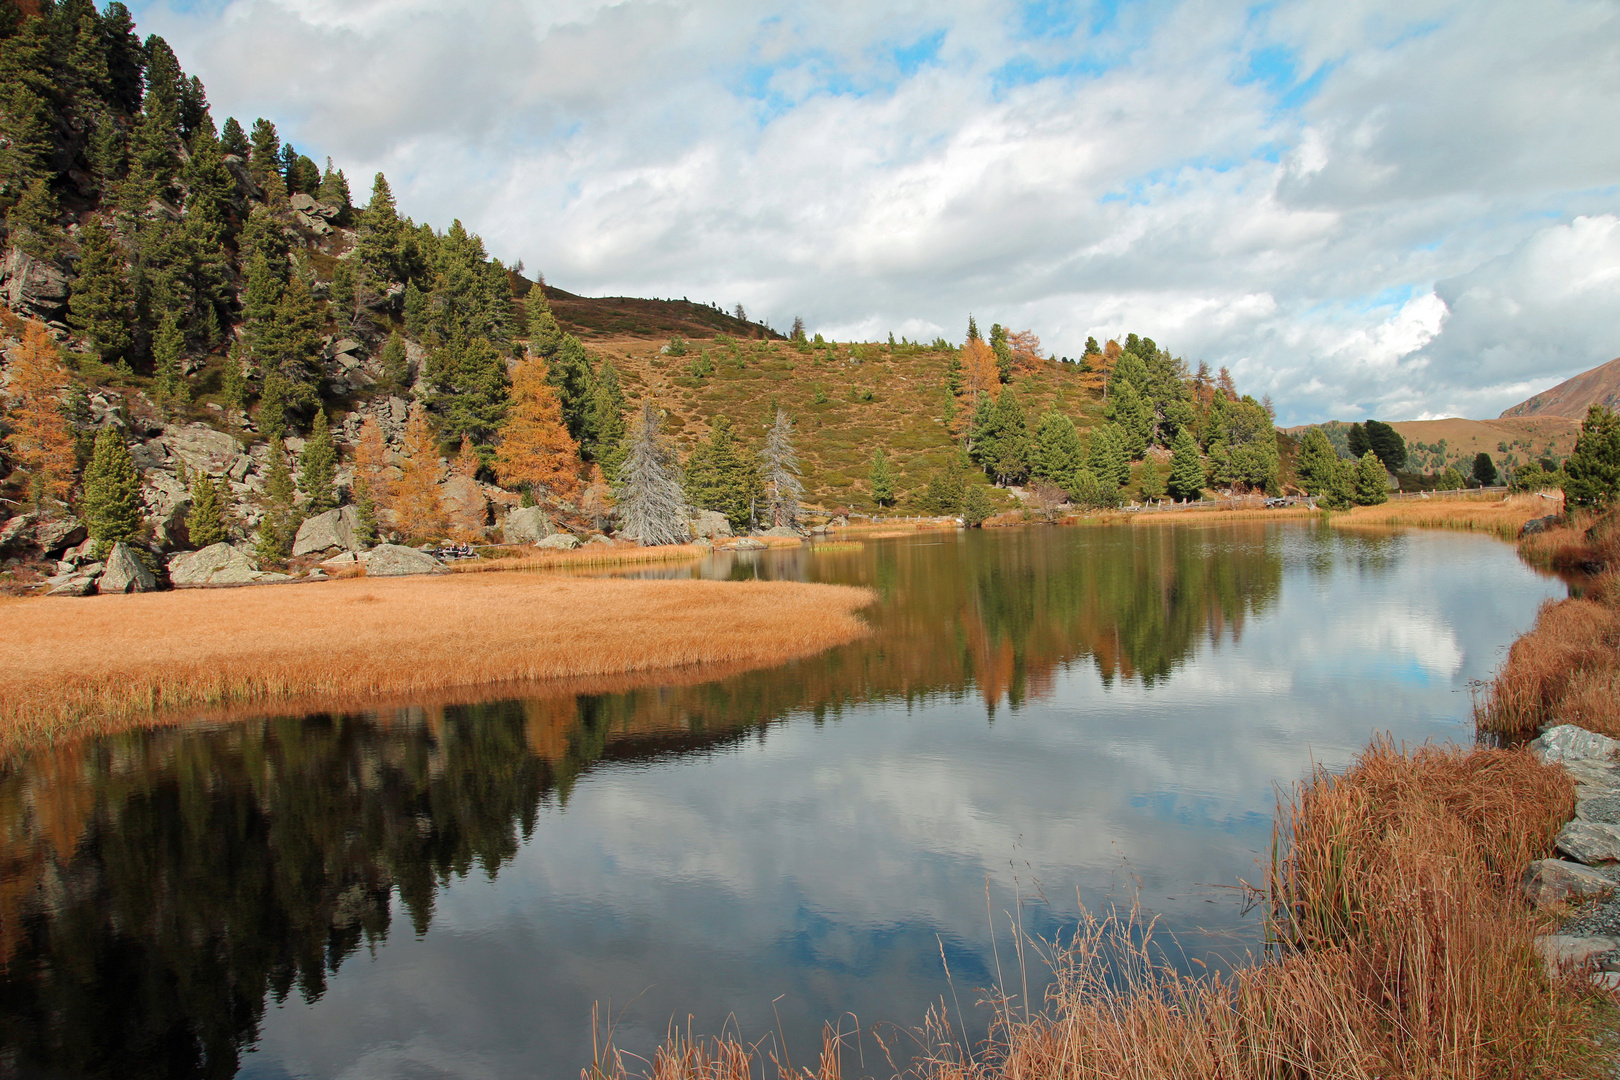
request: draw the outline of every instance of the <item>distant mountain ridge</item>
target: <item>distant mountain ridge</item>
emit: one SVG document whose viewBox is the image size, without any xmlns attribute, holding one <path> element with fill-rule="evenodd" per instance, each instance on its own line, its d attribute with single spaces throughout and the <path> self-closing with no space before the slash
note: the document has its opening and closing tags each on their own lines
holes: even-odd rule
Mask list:
<svg viewBox="0 0 1620 1080">
<path fill-rule="evenodd" d="M 1620 357 L 1573 377 L 1506 410 L 1499 415 L 1502 419 L 1537 416 L 1560 416 L 1578 420 L 1585 416 L 1591 405 L 1598 404 L 1612 409 L 1620 407 Z"/>
</svg>

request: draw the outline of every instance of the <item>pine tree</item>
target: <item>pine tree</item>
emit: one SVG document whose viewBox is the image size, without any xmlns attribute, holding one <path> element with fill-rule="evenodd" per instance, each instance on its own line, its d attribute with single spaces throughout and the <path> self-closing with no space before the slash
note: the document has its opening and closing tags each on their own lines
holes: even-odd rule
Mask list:
<svg viewBox="0 0 1620 1080">
<path fill-rule="evenodd" d="M 1197 443 L 1189 430 L 1183 428 L 1177 435 L 1173 447 L 1167 490 L 1172 497 L 1181 500 L 1195 499 L 1201 495 L 1205 480 L 1205 471 Z"/>
<path fill-rule="evenodd" d="M 191 486 L 191 507 L 186 517 L 187 530 L 192 549 L 200 549 L 226 541 L 223 497 L 218 485 L 206 474 L 199 471 Z"/>
<path fill-rule="evenodd" d="M 1565 478 L 1563 489 L 1569 506 L 1606 508 L 1620 499 L 1620 415 L 1600 405 L 1592 405 L 1584 420 L 1573 452 L 1564 465 Z"/>
<path fill-rule="evenodd" d="M 578 448 L 565 429 L 554 389 L 549 383 L 546 361 L 535 357 L 519 363 L 512 373 L 511 404 L 501 431 L 501 443 L 494 456 L 495 471 L 502 484 L 527 488 L 537 496 L 542 491 L 556 499 L 572 503 L 578 498 L 580 462 Z"/>
<path fill-rule="evenodd" d="M 1355 473 L 1353 501 L 1358 505 L 1374 505 L 1386 502 L 1388 498 L 1386 469 L 1376 454 L 1370 447 L 1362 456 L 1355 469 Z"/>
<path fill-rule="evenodd" d="M 592 461 L 602 463 L 610 468 L 615 467 L 625 429 L 623 416 L 624 398 L 616 369 L 610 361 L 604 359 L 592 375 L 588 406 L 584 423 L 585 437 L 581 445 L 582 453 Z"/>
<path fill-rule="evenodd" d="M 1488 452 L 1481 451 L 1476 457 L 1473 467 L 1473 479 L 1481 486 L 1492 486 L 1497 484 L 1499 477 L 1495 464 Z"/>
<path fill-rule="evenodd" d="M 57 224 L 58 210 L 56 201 L 43 177 L 35 177 L 24 189 L 20 200 L 5 217 L 11 243 L 35 258 L 48 261 L 54 259 L 60 250 L 61 231 Z"/>
<path fill-rule="evenodd" d="M 312 516 L 334 508 L 338 503 L 334 487 L 337 457 L 325 410 L 317 410 L 312 427 L 301 456 L 298 487 L 307 500 L 307 512 Z"/>
<path fill-rule="evenodd" d="M 1144 461 L 1142 470 L 1141 491 L 1144 500 L 1155 501 L 1163 497 L 1166 491 L 1166 479 L 1155 461 L 1150 457 Z"/>
<path fill-rule="evenodd" d="M 1121 434 L 1115 424 L 1098 425 L 1092 429 L 1086 464 L 1108 492 L 1116 491 L 1129 480 L 1129 463 L 1123 447 Z"/>
<path fill-rule="evenodd" d="M 414 378 L 404 340 L 396 329 L 390 333 L 380 353 L 384 382 L 389 389 L 403 390 L 410 386 Z"/>
<path fill-rule="evenodd" d="M 237 156 L 245 160 L 249 157 L 251 150 L 247 136 L 235 117 L 227 117 L 222 129 L 220 139 L 222 152 L 227 155 Z"/>
<path fill-rule="evenodd" d="M 256 119 L 251 130 L 249 163 L 251 176 L 261 188 L 268 188 L 274 176 L 278 173 L 280 165 L 280 139 L 274 124 L 263 118 Z"/>
<path fill-rule="evenodd" d="M 15 204 L 34 179 L 51 176 L 52 124 L 51 99 L 55 91 L 51 60 L 53 46 L 48 18 L 25 18 L 20 28 L 0 44 L 0 206 Z"/>
<path fill-rule="evenodd" d="M 278 437 L 270 441 L 271 469 L 266 479 L 264 513 L 259 525 L 256 553 L 263 562 L 275 564 L 283 562 L 289 555 L 300 523 L 295 504 L 296 489 L 288 463 L 286 449 Z"/>
<path fill-rule="evenodd" d="M 803 487 L 799 477 L 800 467 L 793 441 L 793 428 L 785 410 L 778 408 L 775 421 L 768 433 L 761 454 L 761 470 L 770 518 L 774 527 L 796 527 Z"/>
<path fill-rule="evenodd" d="M 1319 426 L 1308 429 L 1302 441 L 1295 465 L 1300 484 L 1308 494 L 1318 496 L 1328 494 L 1336 488 L 1342 468 L 1340 460 L 1323 430 Z"/>
<path fill-rule="evenodd" d="M 123 131 L 112 113 L 103 113 L 94 128 L 88 153 L 88 157 L 97 186 L 103 196 L 111 196 L 124 174 L 126 155 Z"/>
<path fill-rule="evenodd" d="M 66 500 L 73 482 L 77 466 L 74 435 L 62 408 L 62 396 L 70 382 L 56 346 L 41 322 L 27 322 L 21 346 L 10 364 L 8 432 L 4 441 L 11 458 L 30 473 L 28 490 L 36 507 L 46 499 Z"/>
<path fill-rule="evenodd" d="M 506 412 L 508 401 L 508 372 L 505 360 L 484 337 L 467 338 L 457 328 L 442 346 L 428 355 L 426 374 L 435 386 L 428 403 L 438 416 L 438 436 L 445 441 L 459 441 L 463 435 L 471 435 L 482 451 L 491 445 Z"/>
<path fill-rule="evenodd" d="M 83 512 L 98 558 L 103 557 L 114 542 L 133 540 L 142 525 L 139 476 L 121 435 L 110 427 L 97 434 L 92 458 L 84 473 Z"/>
<path fill-rule="evenodd" d="M 662 420 L 649 399 L 631 429 L 626 455 L 617 474 L 617 512 L 622 533 L 649 547 L 688 542 L 691 536 L 687 502 L 682 491 L 681 474 L 674 452 L 661 435 Z"/>
<path fill-rule="evenodd" d="M 1042 415 L 1037 427 L 1030 456 L 1030 474 L 1036 478 L 1064 487 L 1070 483 L 1074 471 L 1085 463 L 1084 449 L 1071 419 L 1055 409 L 1050 409 Z"/>
<path fill-rule="evenodd" d="M 232 424 L 237 423 L 246 408 L 247 386 L 244 352 L 240 340 L 233 342 L 224 364 L 221 392 L 221 403 L 228 410 Z"/>
<path fill-rule="evenodd" d="M 572 335 L 563 335 L 556 349 L 550 354 L 539 352 L 535 354 L 547 358 L 549 366 L 549 378 L 556 391 L 565 424 L 571 436 L 580 441 L 585 438 L 590 399 L 592 372 L 590 362 L 580 342 Z"/>
<path fill-rule="evenodd" d="M 356 254 L 369 279 L 385 283 L 404 280 L 405 245 L 404 228 L 398 216 L 391 190 L 383 173 L 379 172 L 375 175 L 370 201 L 360 216 Z"/>
<path fill-rule="evenodd" d="M 1117 368 L 1111 394 L 1104 415 L 1115 423 L 1122 436 L 1122 447 L 1128 459 L 1135 460 L 1141 458 L 1150 442 L 1153 429 L 1153 416 L 1135 382 L 1121 379 Z M 1126 361 L 1122 359 L 1120 367 L 1126 367 Z M 1133 354 L 1125 354 L 1132 359 L 1136 359 Z"/>
<path fill-rule="evenodd" d="M 981 527 L 984 521 L 995 512 L 984 485 L 977 483 L 973 483 L 968 486 L 962 502 L 962 519 L 965 526 L 971 528 Z"/>
<path fill-rule="evenodd" d="M 694 449 L 686 464 L 685 491 L 689 502 L 695 507 L 719 512 L 726 516 L 733 528 L 740 531 L 749 528 L 754 508 L 762 502 L 764 491 L 759 474 L 736 442 L 730 419 L 721 415 L 715 420 L 708 439 Z"/>
<path fill-rule="evenodd" d="M 394 507 L 400 532 L 412 538 L 423 540 L 444 537 L 447 526 L 438 490 L 440 469 L 438 447 L 433 438 L 423 406 L 417 401 L 412 407 L 405 430 L 403 474 L 394 493 Z"/>
<path fill-rule="evenodd" d="M 895 496 L 895 477 L 893 468 L 883 448 L 879 447 L 874 452 L 869 471 L 868 478 L 874 503 L 881 508 L 893 504 Z"/>
<path fill-rule="evenodd" d="M 155 403 L 171 416 L 191 401 L 190 391 L 180 371 L 180 363 L 184 340 L 177 313 L 171 310 L 165 314 L 153 342 L 153 358 L 156 377 L 152 385 L 151 395 Z"/>
</svg>

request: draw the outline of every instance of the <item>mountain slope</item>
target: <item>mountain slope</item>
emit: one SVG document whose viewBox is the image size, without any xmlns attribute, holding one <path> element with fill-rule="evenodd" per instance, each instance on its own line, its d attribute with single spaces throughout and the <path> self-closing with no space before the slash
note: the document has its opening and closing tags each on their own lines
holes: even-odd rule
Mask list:
<svg viewBox="0 0 1620 1080">
<path fill-rule="evenodd" d="M 1565 417 L 1578 420 L 1584 417 L 1591 405 L 1598 404 L 1612 409 L 1620 408 L 1620 357 L 1577 375 L 1500 413 L 1502 419 L 1522 417 L 1545 416 Z"/>
</svg>

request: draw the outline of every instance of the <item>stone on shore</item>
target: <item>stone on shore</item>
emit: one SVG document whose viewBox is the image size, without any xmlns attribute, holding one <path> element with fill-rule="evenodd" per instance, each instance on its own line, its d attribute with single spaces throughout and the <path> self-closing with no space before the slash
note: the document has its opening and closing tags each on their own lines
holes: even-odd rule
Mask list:
<svg viewBox="0 0 1620 1080">
<path fill-rule="evenodd" d="M 1581 864 L 1559 859 L 1540 859 L 1529 864 L 1520 882 L 1520 890 L 1527 900 L 1537 908 L 1574 899 L 1584 899 L 1613 892 L 1620 883 L 1610 875 Z"/>
<path fill-rule="evenodd" d="M 356 539 L 359 523 L 357 510 L 351 505 L 328 511 L 305 520 L 298 529 L 292 551 L 294 557 L 330 551 L 356 551 L 361 546 Z"/>
<path fill-rule="evenodd" d="M 155 577 L 135 555 L 127 544 L 120 542 L 114 544 L 106 560 L 106 567 L 97 582 L 97 591 L 102 594 L 115 594 L 154 591 L 157 585 Z"/>
<path fill-rule="evenodd" d="M 734 550 L 743 551 L 754 551 L 767 549 L 769 545 L 750 537 L 744 537 L 737 540 L 732 546 Z"/>
<path fill-rule="evenodd" d="M 1548 763 L 1585 761 L 1589 760 L 1604 764 L 1612 764 L 1614 752 L 1620 748 L 1620 741 L 1587 731 L 1574 725 L 1565 724 L 1549 728 L 1530 744 L 1532 752 L 1542 761 Z"/>
<path fill-rule="evenodd" d="M 1535 946 L 1549 968 L 1557 968 L 1575 966 L 1590 962 L 1596 957 L 1620 947 L 1620 940 L 1612 937 L 1581 937 L 1555 934 L 1536 937 Z"/>
<path fill-rule="evenodd" d="M 1620 826 L 1576 820 L 1566 824 L 1559 833 L 1556 842 L 1556 848 L 1576 861 L 1590 865 L 1620 860 Z"/>
<path fill-rule="evenodd" d="M 1576 819 L 1586 821 L 1620 826 L 1620 794 L 1607 794 L 1578 799 L 1576 810 Z"/>
<path fill-rule="evenodd" d="M 255 562 L 244 552 L 226 543 L 220 542 L 197 551 L 178 553 L 170 558 L 168 565 L 170 581 L 174 586 L 190 586 L 240 584 L 281 577 L 260 572 Z"/>
<path fill-rule="evenodd" d="M 544 510 L 538 506 L 514 508 L 508 512 L 502 522 L 502 529 L 505 542 L 509 544 L 534 544 L 553 534 L 553 529 L 550 521 Z"/>
<path fill-rule="evenodd" d="M 568 533 L 559 532 L 546 537 L 535 544 L 536 548 L 559 550 L 572 550 L 580 546 L 578 538 Z"/>
<path fill-rule="evenodd" d="M 695 536 L 700 538 L 719 539 L 732 537 L 733 533 L 730 523 L 724 514 L 710 510 L 702 510 L 695 515 L 693 531 Z"/>
<path fill-rule="evenodd" d="M 789 537 L 802 539 L 802 534 L 797 530 L 793 528 L 785 526 L 777 526 L 764 531 L 760 535 L 771 537 Z"/>
<path fill-rule="evenodd" d="M 368 577 L 404 576 L 443 572 L 443 565 L 433 556 L 409 547 L 393 544 L 381 544 L 359 556 Z"/>
</svg>

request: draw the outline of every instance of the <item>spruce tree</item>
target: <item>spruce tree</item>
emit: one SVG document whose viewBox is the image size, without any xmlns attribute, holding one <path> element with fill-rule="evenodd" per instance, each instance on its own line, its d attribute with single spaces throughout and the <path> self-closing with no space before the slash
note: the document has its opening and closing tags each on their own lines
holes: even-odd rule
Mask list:
<svg viewBox="0 0 1620 1080">
<path fill-rule="evenodd" d="M 799 500 L 802 496 L 803 486 L 799 478 L 800 464 L 793 442 L 793 426 L 785 410 L 778 408 L 775 421 L 768 432 L 761 453 L 761 475 L 765 485 L 765 494 L 772 527 L 796 527 L 799 513 Z"/>
<path fill-rule="evenodd" d="M 868 478 L 874 503 L 880 508 L 892 505 L 895 497 L 895 475 L 888 457 L 883 448 L 879 447 L 874 451 L 869 470 Z"/>
<path fill-rule="evenodd" d="M 259 187 L 268 189 L 272 176 L 278 173 L 280 165 L 280 141 L 274 123 L 260 117 L 254 122 L 250 137 L 250 173 Z"/>
<path fill-rule="evenodd" d="M 1492 486 L 1497 484 L 1499 478 L 1497 469 L 1488 452 L 1481 451 L 1476 457 L 1473 467 L 1473 479 L 1482 486 Z"/>
<path fill-rule="evenodd" d="M 171 416 L 191 401 L 190 391 L 180 371 L 180 364 L 185 336 L 179 325 L 178 315 L 172 310 L 165 314 L 153 342 L 153 354 L 155 378 L 151 390 L 152 399 L 163 411 Z"/>
<path fill-rule="evenodd" d="M 236 117 L 227 117 L 220 134 L 221 149 L 224 155 L 236 156 L 246 160 L 252 151 L 247 137 Z"/>
<path fill-rule="evenodd" d="M 193 549 L 200 549 L 226 541 L 223 498 L 219 487 L 207 474 L 199 471 L 191 486 L 191 506 L 186 517 L 187 532 Z"/>
<path fill-rule="evenodd" d="M 1129 462 L 1123 449 L 1121 433 L 1114 424 L 1106 424 L 1094 427 L 1091 432 L 1088 450 L 1087 465 L 1107 492 L 1115 492 L 1129 480 Z"/>
<path fill-rule="evenodd" d="M 1030 456 L 1030 475 L 1062 487 L 1068 485 L 1075 470 L 1084 463 L 1084 450 L 1072 420 L 1055 409 L 1050 409 L 1042 415 L 1037 427 Z"/>
<path fill-rule="evenodd" d="M 1173 448 L 1167 490 L 1172 497 L 1182 501 L 1199 497 L 1204 486 L 1205 472 L 1197 443 L 1189 430 L 1184 428 L 1177 434 Z"/>
<path fill-rule="evenodd" d="M 266 479 L 265 494 L 263 505 L 264 513 L 259 525 L 256 552 L 262 562 L 274 564 L 283 562 L 289 555 L 300 523 L 295 506 L 296 489 L 288 463 L 285 447 L 279 438 L 273 438 L 270 443 L 271 468 Z"/>
<path fill-rule="evenodd" d="M 80 230 L 81 256 L 69 303 L 69 324 L 87 339 L 91 348 L 104 363 L 113 363 L 129 349 L 131 342 L 132 296 L 126 274 L 123 255 L 109 230 L 105 228 L 98 216 L 92 216 Z"/>
<path fill-rule="evenodd" d="M 1128 459 L 1135 460 L 1141 458 L 1150 442 L 1153 429 L 1153 415 L 1135 382 L 1118 378 L 1117 368 L 1116 376 L 1104 415 L 1115 423 L 1122 437 L 1122 447 Z M 1126 365 L 1122 359 L 1121 368 Z"/>
<path fill-rule="evenodd" d="M 737 531 L 749 528 L 754 508 L 763 502 L 763 488 L 759 475 L 736 442 L 729 418 L 720 415 L 715 420 L 708 439 L 694 449 L 686 465 L 685 490 L 689 501 L 694 507 L 721 512 Z"/>
<path fill-rule="evenodd" d="M 1354 491 L 1352 498 L 1356 505 L 1374 505 L 1386 502 L 1388 498 L 1387 477 L 1385 467 L 1374 451 L 1369 448 L 1364 453 L 1355 468 Z"/>
<path fill-rule="evenodd" d="M 562 336 L 555 351 L 548 356 L 549 378 L 556 389 L 564 420 L 572 437 L 579 441 L 585 437 L 587 416 L 590 406 L 592 371 L 589 359 L 577 338 L 570 334 Z M 543 351 L 536 355 L 547 356 Z"/>
<path fill-rule="evenodd" d="M 1343 465 L 1321 427 L 1312 427 L 1305 433 L 1296 461 L 1296 472 L 1301 485 L 1308 494 L 1320 496 L 1331 493 L 1338 484 Z"/>
<path fill-rule="evenodd" d="M 968 487 L 962 502 L 962 514 L 963 524 L 971 529 L 981 527 L 984 521 L 994 513 L 994 508 L 982 483 L 972 483 Z"/>
<path fill-rule="evenodd" d="M 388 389 L 403 390 L 410 386 L 414 378 L 404 340 L 396 329 L 390 333 L 382 349 L 380 356 L 383 372 L 383 380 Z"/>
<path fill-rule="evenodd" d="M 48 19 L 25 18 L 20 28 L 0 44 L 0 207 L 14 205 L 35 178 L 48 178 L 52 173 L 52 113 L 50 102 L 55 90 L 51 59 L 53 47 Z"/>
<path fill-rule="evenodd" d="M 83 513 L 98 558 L 104 557 L 113 542 L 133 540 L 141 528 L 140 480 L 122 436 L 112 428 L 105 428 L 97 435 L 92 458 L 84 473 Z"/>
<path fill-rule="evenodd" d="M 603 464 L 606 469 L 615 468 L 625 429 L 623 416 L 624 398 L 616 369 L 610 361 L 604 359 L 592 375 L 589 397 L 584 426 L 586 436 L 580 449 L 590 460 Z"/>
<path fill-rule="evenodd" d="M 1569 506 L 1605 508 L 1620 500 L 1620 415 L 1603 406 L 1593 404 L 1584 420 L 1573 452 L 1564 465 L 1565 480 L 1562 486 Z"/>
<path fill-rule="evenodd" d="M 317 410 L 311 429 L 311 433 L 305 444 L 301 457 L 298 487 L 307 500 L 307 512 L 312 516 L 334 508 L 338 503 L 334 487 L 337 459 L 325 410 Z"/>
<path fill-rule="evenodd" d="M 662 421 L 650 398 L 632 426 L 625 457 L 617 473 L 617 514 L 622 532 L 649 547 L 688 542 L 691 538 L 687 501 L 682 490 L 681 471 L 673 450 L 662 436 Z"/>
<path fill-rule="evenodd" d="M 359 217 L 359 233 L 356 249 L 357 256 L 368 277 L 374 281 L 386 283 L 404 280 L 405 242 L 403 225 L 398 217 L 390 187 L 383 173 L 379 172 L 375 176 L 370 201 Z"/>
<path fill-rule="evenodd" d="M 56 201 L 44 179 L 36 176 L 25 188 L 19 201 L 5 217 L 11 243 L 37 259 L 48 261 L 55 259 L 60 247 L 61 231 L 57 224 L 58 210 Z"/>
<path fill-rule="evenodd" d="M 1150 457 L 1144 460 L 1142 472 L 1141 491 L 1144 500 L 1155 501 L 1162 498 L 1165 494 L 1167 489 L 1165 476 L 1155 461 Z"/>
</svg>

